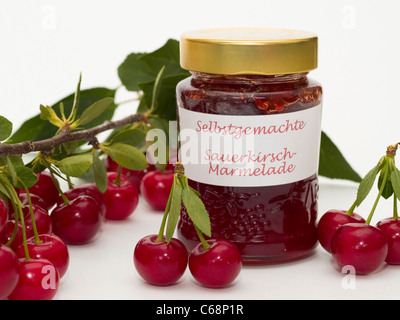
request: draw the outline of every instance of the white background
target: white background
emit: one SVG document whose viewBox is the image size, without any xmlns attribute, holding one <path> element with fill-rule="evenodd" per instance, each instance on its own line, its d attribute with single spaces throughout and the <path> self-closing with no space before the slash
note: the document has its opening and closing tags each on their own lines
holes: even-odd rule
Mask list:
<svg viewBox="0 0 400 320">
<path fill-rule="evenodd" d="M 39 104 L 50 104 L 74 91 L 79 73 L 83 73 L 83 89 L 97 86 L 116 87 L 120 84 L 116 69 L 130 52 L 151 51 L 161 46 L 169 38 L 179 39 L 180 34 L 186 30 L 220 27 L 271 27 L 300 29 L 316 32 L 319 36 L 319 68 L 309 75 L 322 83 L 324 90 L 323 117 L 322 128 L 338 146 L 352 166 L 363 176 L 384 153 L 387 145 L 400 141 L 399 126 L 399 84 L 398 75 L 400 70 L 398 33 L 400 26 L 398 16 L 400 5 L 398 1 L 356 0 L 291 0 L 273 1 L 269 0 L 137 1 L 121 1 L 88 0 L 54 1 L 21 0 L 0 2 L 0 114 L 10 119 L 17 128 L 26 119 L 38 113 Z M 267 267 L 245 268 L 236 284 L 223 290 L 210 290 L 197 286 L 188 275 L 176 287 L 156 288 L 146 285 L 137 277 L 131 260 L 134 244 L 143 235 L 157 231 L 161 216 L 150 210 L 142 200 L 133 218 L 123 223 L 107 223 L 96 241 L 88 246 L 71 248 L 71 268 L 62 282 L 57 298 L 62 299 L 188 299 L 211 299 L 338 298 L 400 298 L 398 291 L 400 268 L 390 267 L 367 277 L 357 277 L 356 289 L 344 289 L 341 282 L 344 276 L 334 269 L 328 256 L 319 248 L 314 256 L 297 263 Z M 320 199 L 321 212 L 334 207 L 347 209 L 355 199 L 356 185 L 345 182 L 333 182 L 322 179 Z M 376 220 L 391 215 L 390 203 L 383 201 L 378 208 Z M 134 111 L 135 105 L 126 105 L 115 116 Z M 121 101 L 132 96 L 122 90 L 116 99 Z M 364 216 L 368 215 L 370 199 L 361 209 Z"/>
</svg>

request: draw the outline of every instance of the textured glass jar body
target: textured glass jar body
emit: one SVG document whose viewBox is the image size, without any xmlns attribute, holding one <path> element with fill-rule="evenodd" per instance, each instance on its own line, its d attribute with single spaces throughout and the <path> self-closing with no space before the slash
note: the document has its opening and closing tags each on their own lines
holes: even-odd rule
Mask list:
<svg viewBox="0 0 400 320">
<path fill-rule="evenodd" d="M 276 185 L 238 186 L 215 183 L 211 184 L 194 180 L 188 175 L 190 186 L 199 192 L 211 219 L 212 238 L 224 238 L 234 243 L 240 249 L 245 264 L 260 264 L 284 262 L 309 255 L 317 243 L 317 232 L 316 228 L 318 187 L 317 170 L 315 173 L 301 180 Z M 192 76 L 180 82 L 177 87 L 178 119 L 180 108 L 204 114 L 232 116 L 240 116 L 243 120 L 248 116 L 269 116 L 293 113 L 321 107 L 322 89 L 319 84 L 309 79 L 306 73 L 268 76 L 254 75 L 216 75 L 194 72 Z M 190 248 L 199 242 L 195 229 L 183 207 L 178 225 L 178 236 Z"/>
</svg>

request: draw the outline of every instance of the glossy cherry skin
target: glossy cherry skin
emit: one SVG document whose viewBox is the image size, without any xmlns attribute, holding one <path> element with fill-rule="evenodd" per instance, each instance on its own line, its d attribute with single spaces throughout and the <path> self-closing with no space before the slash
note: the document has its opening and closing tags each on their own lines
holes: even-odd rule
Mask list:
<svg viewBox="0 0 400 320">
<path fill-rule="evenodd" d="M 400 265 L 400 220 L 392 218 L 387 218 L 378 222 L 376 226 L 384 233 L 387 239 L 388 243 L 388 253 L 385 261 L 389 264 L 394 265 Z"/>
<path fill-rule="evenodd" d="M 14 220 L 9 220 L 6 224 L 5 228 L 0 236 L 0 243 L 5 244 L 9 243 L 8 242 L 11 238 L 13 236 L 16 224 L 17 224 L 17 231 L 15 236 L 13 240 L 10 245 L 10 246 L 14 251 L 21 243 L 22 245 L 23 241 L 22 227 L 20 222 L 16 223 L 16 221 Z"/>
<path fill-rule="evenodd" d="M 141 182 L 140 191 L 142 195 L 148 204 L 154 209 L 160 211 L 164 211 L 166 207 L 173 182 L 174 177 L 174 173 L 169 171 L 167 172 L 154 171 L 146 174 L 143 178 Z"/>
<path fill-rule="evenodd" d="M 98 190 L 97 186 L 93 183 L 83 183 L 85 184 L 78 185 L 73 188 L 68 190 L 64 192 L 64 195 L 70 200 L 72 200 L 81 195 L 86 195 L 90 196 L 97 201 L 101 210 L 101 213 L 102 217 L 105 217 L 106 209 L 103 194 Z M 60 195 L 57 201 L 57 205 L 60 205 L 64 203 L 63 199 Z"/>
<path fill-rule="evenodd" d="M 91 241 L 98 233 L 102 225 L 101 211 L 96 200 L 89 196 L 83 195 L 70 201 L 69 204 L 62 204 L 54 208 L 51 214 L 51 218 L 53 223 L 53 232 L 63 240 L 66 244 L 77 245 L 85 244 Z"/>
<path fill-rule="evenodd" d="M 47 211 L 41 207 L 32 204 L 36 228 L 39 234 L 51 234 L 53 230 L 52 221 Z M 6 244 L 11 238 L 14 232 L 15 228 L 16 221 L 14 220 L 15 216 L 13 213 L 11 217 L 7 223 L 5 229 L 0 236 L 0 243 Z M 26 237 L 29 238 L 34 235 L 32 219 L 30 214 L 30 210 L 28 206 L 25 206 L 22 210 L 25 221 L 26 231 Z M 10 246 L 14 251 L 23 241 L 22 227 L 21 220 L 19 220 L 17 226 L 17 232 Z"/>
<path fill-rule="evenodd" d="M 34 219 L 36 227 L 38 234 L 51 234 L 53 230 L 52 221 L 48 211 L 37 205 L 32 205 Z M 26 231 L 27 239 L 34 235 L 32 218 L 30 213 L 30 209 L 27 205 L 22 209 L 25 219 Z"/>
<path fill-rule="evenodd" d="M 59 283 L 59 275 L 56 269 L 52 263 L 45 259 L 33 259 L 27 260 L 23 258 L 19 259 L 20 265 L 19 279 L 17 284 L 12 293 L 8 297 L 9 300 L 52 300 L 58 291 Z"/>
<path fill-rule="evenodd" d="M 379 229 L 373 226 L 362 223 L 349 223 L 340 227 L 335 233 L 332 239 L 331 246 L 332 256 L 336 263 L 340 269 L 347 265 L 354 267 L 356 274 L 360 275 L 372 273 L 383 265 L 387 256 L 388 248 L 387 240 L 385 234 Z"/>
<path fill-rule="evenodd" d="M 169 244 L 167 242 L 164 236 L 164 241 L 160 242 L 156 241 L 158 235 L 148 235 L 137 242 L 134 252 L 134 265 L 139 275 L 146 281 L 151 284 L 159 286 L 167 286 L 176 283 L 183 275 L 187 267 L 188 257 L 188 253 L 186 248 L 182 242 L 176 238 L 172 238 Z"/>
<path fill-rule="evenodd" d="M 47 212 L 47 205 L 45 201 L 42 198 L 35 194 L 31 193 L 29 193 L 31 199 L 31 203 L 36 206 L 38 206 L 46 210 Z M 20 193 L 19 196 L 19 198 L 21 201 L 25 206 L 29 206 L 29 203 L 28 198 L 26 193 Z"/>
<path fill-rule="evenodd" d="M 221 239 L 210 239 L 206 241 L 211 246 L 205 251 L 201 242 L 192 250 L 189 256 L 189 268 L 192 275 L 198 282 L 207 287 L 216 288 L 222 288 L 232 283 L 236 279 L 240 272 L 242 267 L 242 259 L 241 254 L 237 247 L 227 240 Z"/>
<path fill-rule="evenodd" d="M 49 210 L 55 205 L 57 201 L 59 196 L 59 192 L 55 184 L 55 183 L 60 184 L 56 179 L 54 182 L 49 172 L 44 170 L 43 172 L 36 174 L 38 180 L 35 185 L 29 188 L 29 192 L 38 196 L 44 200 L 46 204 L 46 208 L 45 209 Z M 25 191 L 21 188 L 20 194 L 25 193 Z"/>
<path fill-rule="evenodd" d="M 40 241 L 39 243 L 35 243 L 35 239 L 34 237 L 27 239 L 27 246 L 30 258 L 35 259 L 45 259 L 50 261 L 54 265 L 58 272 L 61 279 L 67 271 L 69 264 L 70 258 L 68 248 L 66 244 L 57 236 L 53 234 L 42 234 L 38 236 Z M 25 249 L 22 243 L 15 251 L 19 258 L 25 258 Z"/>
<path fill-rule="evenodd" d="M 18 282 L 19 276 L 19 262 L 18 257 L 12 249 L 4 245 L 0 245 L 0 301 L 8 297 L 14 289 Z"/>
<path fill-rule="evenodd" d="M 138 204 L 139 200 L 139 194 L 137 189 L 133 183 L 121 173 L 120 177 L 120 181 L 117 185 L 116 180 L 118 173 L 116 172 L 110 172 L 107 174 L 108 180 L 107 191 L 103 194 L 106 211 L 105 218 L 109 220 L 123 220 L 129 217 L 135 210 Z"/>
<path fill-rule="evenodd" d="M 318 240 L 321 245 L 327 252 L 331 253 L 331 242 L 333 235 L 339 227 L 345 224 L 350 223 L 359 223 L 357 222 L 365 223 L 365 219 L 356 213 L 353 213 L 352 216 L 347 215 L 345 210 L 339 210 L 333 209 L 326 212 L 320 219 L 318 223 Z"/>
<path fill-rule="evenodd" d="M 0 199 L 0 235 L 4 229 L 9 218 L 9 214 L 7 205 L 5 201 L 1 198 Z"/>
<path fill-rule="evenodd" d="M 149 164 L 149 165 L 146 169 L 140 170 L 131 170 L 123 167 L 121 173 L 125 176 L 134 184 L 138 191 L 140 190 L 140 184 L 143 177 L 146 173 L 157 170 L 155 165 Z M 119 168 L 119 165 L 109 157 L 107 157 L 106 162 L 106 168 L 108 172 L 117 172 Z"/>
</svg>

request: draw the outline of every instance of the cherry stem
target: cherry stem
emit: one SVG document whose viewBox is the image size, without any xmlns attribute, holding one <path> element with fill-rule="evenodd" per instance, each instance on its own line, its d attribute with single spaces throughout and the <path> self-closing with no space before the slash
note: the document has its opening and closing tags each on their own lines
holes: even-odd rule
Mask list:
<svg viewBox="0 0 400 320">
<path fill-rule="evenodd" d="M 73 189 L 74 188 L 74 184 L 72 183 L 71 178 L 68 174 L 66 177 L 68 185 L 69 190 L 70 189 Z"/>
<path fill-rule="evenodd" d="M 394 198 L 393 205 L 393 219 L 398 220 L 398 216 L 397 203 L 397 199 L 396 195 L 393 195 L 393 200 Z"/>
<path fill-rule="evenodd" d="M 34 216 L 32 203 L 31 198 L 29 191 L 29 190 L 26 185 L 22 180 L 23 179 L 18 178 L 19 181 L 23 186 L 25 190 L 27 196 L 29 207 L 30 214 L 32 222 L 32 226 L 36 244 L 42 243 L 38 235 L 36 224 Z"/>
<path fill-rule="evenodd" d="M 171 189 L 167 203 L 164 213 L 161 225 L 159 231 L 158 236 L 156 240 L 156 242 L 160 242 L 164 241 L 164 234 L 167 218 L 170 210 L 172 199 L 172 195 L 174 191 L 174 187 L 175 181 L 172 185 Z M 175 177 L 174 178 L 175 180 Z"/>
<path fill-rule="evenodd" d="M 54 175 L 53 168 L 52 170 L 51 165 L 50 165 L 47 167 L 49 171 L 54 184 L 62 198 L 65 204 L 69 204 L 70 201 L 66 196 L 57 182 L 57 181 Z"/>
<path fill-rule="evenodd" d="M 21 220 L 23 243 L 25 255 L 26 260 L 29 261 L 30 259 L 29 253 L 27 245 L 26 227 L 25 222 L 24 215 L 23 215 L 21 203 L 17 194 L 14 188 L 7 179 L 3 178 L 0 174 L 1 179 L 6 190 L 10 198 L 14 208 L 14 212 L 16 216 L 17 217 Z M 9 241 L 8 245 L 10 245 L 14 239 L 15 238 L 15 234 L 14 233 L 12 237 Z M 18 219 L 16 219 L 15 224 L 16 222 L 16 228 L 18 223 Z"/>
<path fill-rule="evenodd" d="M 388 177 L 389 168 L 386 168 L 381 186 L 379 190 L 379 192 L 373 206 L 369 215 L 365 223 L 365 224 L 369 225 L 372 219 L 372 217 L 374 213 L 380 198 L 384 190 Z M 391 165 L 387 162 L 386 163 L 386 167 L 390 166 Z M 389 160 L 385 160 L 387 161 Z"/>
<path fill-rule="evenodd" d="M 202 244 L 204 250 L 207 250 L 210 246 L 209 242 L 208 244 L 204 237 L 201 231 L 195 226 L 195 229 Z"/>
<path fill-rule="evenodd" d="M 114 181 L 112 182 L 117 185 L 121 185 L 121 181 L 122 167 L 120 164 L 118 167 L 117 175 Z"/>
<path fill-rule="evenodd" d="M 346 213 L 347 215 L 352 216 L 353 214 L 353 212 L 357 205 L 357 201 L 355 201 L 350 208 Z"/>
</svg>

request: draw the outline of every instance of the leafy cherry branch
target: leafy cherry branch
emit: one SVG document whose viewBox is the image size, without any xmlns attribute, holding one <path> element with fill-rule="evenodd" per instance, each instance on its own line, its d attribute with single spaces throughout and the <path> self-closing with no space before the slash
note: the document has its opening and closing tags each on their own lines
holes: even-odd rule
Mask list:
<svg viewBox="0 0 400 320">
<path fill-rule="evenodd" d="M 149 130 L 154 127 L 164 130 L 168 138 L 169 121 L 176 121 L 176 102 L 175 89 L 178 82 L 191 74 L 180 67 L 179 42 L 170 38 L 163 46 L 153 52 L 129 54 L 117 70 L 123 87 L 139 96 L 139 106 L 129 117 L 118 120 L 113 119 L 115 111 L 119 105 L 114 101 L 117 90 L 101 87 L 81 90 L 81 77 L 74 93 L 51 105 L 41 105 L 39 114 L 27 120 L 12 134 L 12 123 L 0 115 L 0 155 L 0 175 L 15 187 L 21 187 L 21 180 L 28 188 L 36 183 L 35 174 L 46 169 L 70 183 L 70 177 L 82 177 L 91 170 L 95 181 L 101 192 L 107 188 L 106 169 L 101 157 L 109 156 L 122 167 L 135 170 L 145 169 L 148 165 L 145 153 L 147 148 L 146 135 Z M 328 178 L 345 179 L 358 182 L 362 179 L 349 165 L 339 150 L 323 131 L 322 133 L 319 174 Z M 106 141 L 98 142 L 96 135 L 107 130 L 113 130 Z M 28 164 L 23 162 L 22 155 L 36 152 L 36 156 Z M 0 185 L 0 192 L 8 197 L 7 189 Z M 165 141 L 166 145 L 176 142 Z"/>
</svg>

